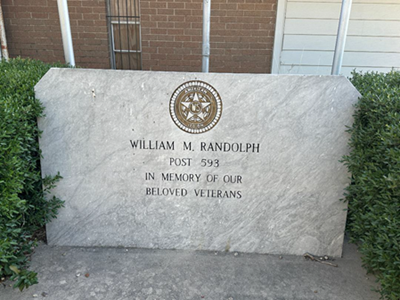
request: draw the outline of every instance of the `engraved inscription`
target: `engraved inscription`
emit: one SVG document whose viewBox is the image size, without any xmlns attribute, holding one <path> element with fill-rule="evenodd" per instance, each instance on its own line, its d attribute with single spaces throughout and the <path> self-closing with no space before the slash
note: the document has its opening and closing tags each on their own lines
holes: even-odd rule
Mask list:
<svg viewBox="0 0 400 300">
<path fill-rule="evenodd" d="M 143 187 L 145 196 L 193 197 L 206 198 L 233 199 L 241 199 L 245 196 L 246 192 L 245 182 L 249 180 L 241 174 L 226 173 L 226 160 L 212 156 L 212 152 L 235 153 L 241 153 L 245 157 L 248 155 L 258 155 L 262 148 L 260 143 L 248 142 L 210 142 L 198 141 L 194 142 L 186 141 L 160 140 L 155 140 L 140 138 L 130 140 L 130 146 L 135 153 L 139 151 L 145 153 L 149 150 L 163 150 L 159 153 L 169 153 L 158 156 L 155 160 L 161 162 L 169 167 L 169 171 L 162 171 L 146 170 L 142 177 L 146 183 Z M 199 157 L 195 152 L 207 153 L 208 157 Z"/>
</svg>

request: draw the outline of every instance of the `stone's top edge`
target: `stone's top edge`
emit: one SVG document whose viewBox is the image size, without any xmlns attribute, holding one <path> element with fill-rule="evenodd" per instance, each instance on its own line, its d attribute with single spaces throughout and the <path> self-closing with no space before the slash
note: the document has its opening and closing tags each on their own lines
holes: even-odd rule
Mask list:
<svg viewBox="0 0 400 300">
<path fill-rule="evenodd" d="M 47 79 L 52 73 L 57 72 L 61 70 L 77 70 L 79 69 L 71 68 L 57 68 L 51 67 L 46 73 L 39 81 L 35 86 L 34 89 L 35 93 L 40 87 L 41 84 L 42 86 L 43 82 L 47 81 Z"/>
<path fill-rule="evenodd" d="M 346 77 L 342 75 L 338 76 L 346 81 L 346 84 L 350 85 L 352 89 L 353 89 L 357 92 L 358 96 L 358 98 L 362 97 L 361 93 L 357 90 L 355 86 L 350 82 L 349 78 Z M 339 75 L 335 75 L 333 76 L 337 76 Z"/>
<path fill-rule="evenodd" d="M 165 74 L 188 75 L 197 75 L 208 76 L 212 75 L 213 76 L 217 75 L 242 76 L 257 76 L 280 77 L 298 77 L 335 78 L 348 78 L 343 75 L 327 75 L 305 74 L 281 74 L 259 73 L 223 73 L 211 72 L 207 73 L 199 72 L 172 71 L 158 71 L 136 70 L 126 70 L 104 69 L 77 68 L 51 68 L 46 74 L 45 76 L 51 72 L 60 72 L 58 71 L 65 72 L 96 72 L 94 73 L 103 72 L 126 73 L 132 73 L 155 74 Z"/>
<path fill-rule="evenodd" d="M 34 91 L 37 92 L 38 89 L 42 83 L 42 82 L 46 80 L 46 78 L 53 68 L 50 69 L 50 70 L 46 72 L 46 73 L 37 83 L 34 87 Z"/>
<path fill-rule="evenodd" d="M 179 77 L 183 80 L 212 80 L 218 77 L 227 79 L 234 78 L 248 78 L 250 75 L 253 79 L 260 78 L 268 78 L 272 79 L 283 78 L 300 78 L 309 79 L 316 78 L 329 80 L 337 83 L 342 81 L 343 85 L 355 90 L 359 96 L 356 97 L 361 97 L 361 95 L 352 84 L 347 77 L 340 75 L 324 75 L 302 74 L 278 74 L 256 73 L 213 73 L 191 72 L 152 71 L 134 70 L 124 70 L 102 69 L 66 68 L 51 68 L 41 79 L 35 86 L 35 92 L 39 89 L 41 85 L 48 81 L 53 76 L 58 73 L 63 75 L 76 73 L 91 73 L 96 74 L 103 73 L 111 73 L 121 75 L 128 75 L 138 74 L 158 76 L 169 75 Z"/>
</svg>

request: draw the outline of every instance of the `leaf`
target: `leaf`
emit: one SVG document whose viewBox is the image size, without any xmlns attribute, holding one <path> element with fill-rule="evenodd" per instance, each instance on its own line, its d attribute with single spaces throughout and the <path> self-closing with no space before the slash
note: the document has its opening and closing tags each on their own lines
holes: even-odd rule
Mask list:
<svg viewBox="0 0 400 300">
<path fill-rule="evenodd" d="M 9 267 L 14 273 L 19 274 L 20 272 L 20 270 L 14 265 L 10 265 Z"/>
</svg>

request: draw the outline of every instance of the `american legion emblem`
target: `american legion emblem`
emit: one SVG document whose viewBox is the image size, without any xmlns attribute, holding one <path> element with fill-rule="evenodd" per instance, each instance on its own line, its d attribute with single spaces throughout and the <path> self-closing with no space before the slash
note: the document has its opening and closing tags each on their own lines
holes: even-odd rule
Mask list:
<svg viewBox="0 0 400 300">
<path fill-rule="evenodd" d="M 197 80 L 186 82 L 179 86 L 172 95 L 169 108 L 171 117 L 175 124 L 182 130 L 189 133 L 196 134 L 203 133 L 212 129 L 218 122 L 222 113 L 222 102 L 219 94 L 212 86 L 207 83 Z"/>
</svg>

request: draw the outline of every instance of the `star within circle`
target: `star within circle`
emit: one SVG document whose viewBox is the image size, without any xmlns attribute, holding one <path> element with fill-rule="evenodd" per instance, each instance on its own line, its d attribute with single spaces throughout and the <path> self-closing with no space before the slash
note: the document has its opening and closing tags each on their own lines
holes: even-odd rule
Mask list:
<svg viewBox="0 0 400 300">
<path fill-rule="evenodd" d="M 212 103 L 208 102 L 203 102 L 199 100 L 199 95 L 195 91 L 192 102 L 188 96 L 183 102 L 180 103 L 189 111 L 187 115 L 186 120 L 188 120 L 194 117 L 195 118 L 197 117 L 204 121 L 206 116 L 205 109 Z M 200 108 L 199 113 L 195 110 L 193 110 L 193 106 L 194 107 Z"/>
<path fill-rule="evenodd" d="M 171 97 L 170 104 L 170 114 L 173 121 L 181 130 L 194 134 L 202 133 L 211 130 L 218 122 L 222 113 L 222 101 L 217 91 L 210 84 L 196 80 L 194 81 L 189 81 L 184 83 L 177 88 Z"/>
</svg>

